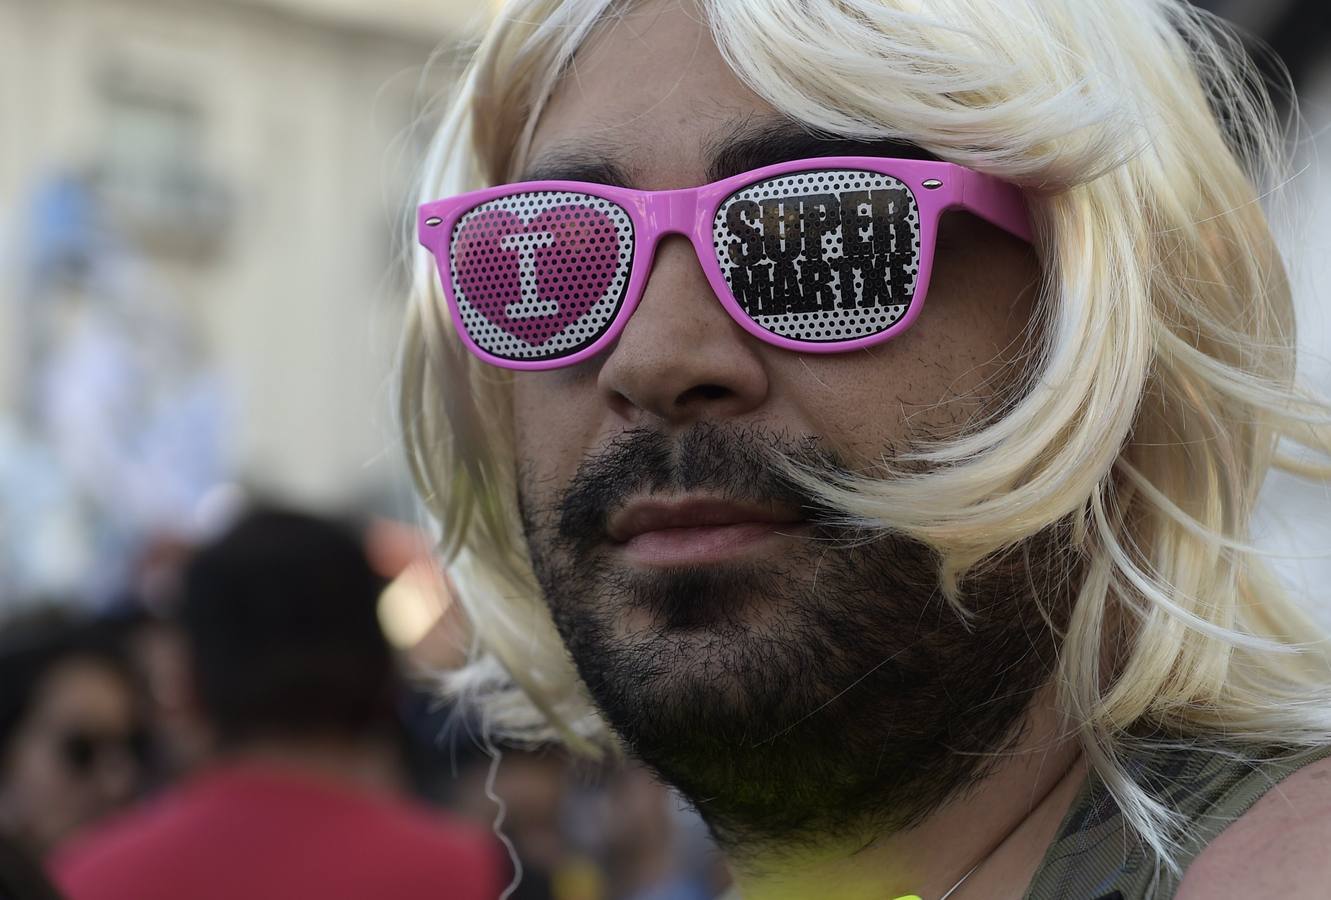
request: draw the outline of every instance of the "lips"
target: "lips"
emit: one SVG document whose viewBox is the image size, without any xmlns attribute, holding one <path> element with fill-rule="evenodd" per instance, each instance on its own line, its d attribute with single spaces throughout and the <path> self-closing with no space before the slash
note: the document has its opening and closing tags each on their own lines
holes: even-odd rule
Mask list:
<svg viewBox="0 0 1331 900">
<path fill-rule="evenodd" d="M 607 531 L 612 541 L 624 543 L 647 534 L 672 530 L 719 528 L 742 525 L 772 526 L 802 523 L 805 517 L 797 511 L 777 504 L 748 503 L 706 498 L 683 498 L 679 499 L 649 499 L 632 502 L 611 517 Z"/>
</svg>

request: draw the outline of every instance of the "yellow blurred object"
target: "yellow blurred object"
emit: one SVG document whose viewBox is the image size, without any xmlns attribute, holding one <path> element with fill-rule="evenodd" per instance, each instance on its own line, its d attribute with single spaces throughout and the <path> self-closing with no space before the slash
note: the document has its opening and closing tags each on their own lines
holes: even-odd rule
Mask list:
<svg viewBox="0 0 1331 900">
<path fill-rule="evenodd" d="M 413 563 L 386 587 L 380 596 L 377 610 L 379 622 L 386 638 L 397 649 L 406 650 L 418 644 L 439 621 L 445 612 L 447 597 L 443 595 L 437 577 L 421 564 Z"/>
<path fill-rule="evenodd" d="M 600 870 L 589 860 L 585 858 L 575 857 L 557 868 L 551 878 L 552 895 L 555 900 L 603 900 L 607 895 L 607 891 L 605 879 Z"/>
</svg>

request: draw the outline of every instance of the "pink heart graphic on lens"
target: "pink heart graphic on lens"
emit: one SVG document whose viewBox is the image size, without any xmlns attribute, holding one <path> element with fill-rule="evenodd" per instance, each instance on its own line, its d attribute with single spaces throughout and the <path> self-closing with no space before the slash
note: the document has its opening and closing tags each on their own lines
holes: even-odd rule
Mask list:
<svg viewBox="0 0 1331 900">
<path fill-rule="evenodd" d="M 458 289 L 462 297 L 496 327 L 531 346 L 540 346 L 582 318 L 605 294 L 618 269 L 620 244 L 616 227 L 606 214 L 587 205 L 569 204 L 547 209 L 525 224 L 515 213 L 496 208 L 477 213 L 456 236 L 453 250 Z"/>
</svg>

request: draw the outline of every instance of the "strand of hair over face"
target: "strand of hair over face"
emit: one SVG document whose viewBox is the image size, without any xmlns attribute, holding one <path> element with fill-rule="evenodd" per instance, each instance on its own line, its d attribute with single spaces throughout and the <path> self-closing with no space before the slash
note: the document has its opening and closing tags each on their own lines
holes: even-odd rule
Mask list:
<svg viewBox="0 0 1331 900">
<path fill-rule="evenodd" d="M 1331 665 L 1326 640 L 1249 545 L 1249 524 L 1261 485 L 1273 463 L 1316 480 L 1331 477 L 1331 417 L 1324 402 L 1294 384 L 1292 300 L 1261 199 L 1286 169 L 1280 128 L 1236 37 L 1182 0 L 700 0 L 700 10 L 735 73 L 782 112 L 820 132 L 909 140 L 945 158 L 1015 181 L 1029 190 L 1044 280 L 1037 327 L 1041 340 L 1023 393 L 969 432 L 882 463 L 887 476 L 827 482 L 793 468 L 794 474 L 859 527 L 907 534 L 938 548 L 941 584 L 962 614 L 961 581 L 977 564 L 1054 524 L 1070 525 L 1080 562 L 1076 598 L 1056 672 L 1060 701 L 1090 760 L 1133 826 L 1169 869 L 1179 825 L 1171 811 L 1129 776 L 1123 761 L 1153 734 L 1187 744 L 1218 735 L 1240 748 L 1331 744 Z M 613 745 L 565 655 L 531 572 L 517 516 L 508 375 L 473 361 L 452 334 L 429 258 L 418 252 L 402 369 L 401 410 L 413 475 L 438 521 L 475 634 L 474 662 L 445 680 L 445 690 L 490 710 L 490 722 L 510 739 L 562 739 L 584 748 Z M 595 0 L 512 0 L 480 48 L 435 143 L 422 180 L 422 201 L 513 177 L 547 96 L 583 41 L 626 4 Z"/>
</svg>

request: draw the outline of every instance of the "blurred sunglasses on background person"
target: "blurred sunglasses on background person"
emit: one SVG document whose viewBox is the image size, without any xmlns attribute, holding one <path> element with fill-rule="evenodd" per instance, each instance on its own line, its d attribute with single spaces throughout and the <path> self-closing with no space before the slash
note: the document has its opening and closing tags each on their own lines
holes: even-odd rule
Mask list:
<svg viewBox="0 0 1331 900">
<path fill-rule="evenodd" d="M 151 758 L 151 737 L 145 729 L 136 729 L 127 733 L 100 732 L 96 730 L 75 728 L 62 732 L 53 732 L 50 736 L 68 772 L 81 778 L 89 777 L 102 768 L 126 763 L 139 768 L 147 766 Z"/>
</svg>

